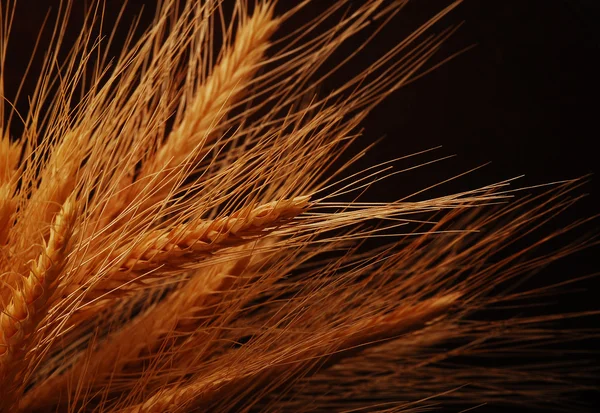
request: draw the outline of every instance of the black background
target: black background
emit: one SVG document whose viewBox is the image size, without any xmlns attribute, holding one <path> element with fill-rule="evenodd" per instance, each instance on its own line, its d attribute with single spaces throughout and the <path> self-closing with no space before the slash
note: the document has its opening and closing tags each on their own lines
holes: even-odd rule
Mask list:
<svg viewBox="0 0 600 413">
<path fill-rule="evenodd" d="M 386 139 L 357 165 L 356 169 L 410 153 L 442 145 L 431 157 L 457 154 L 454 158 L 415 172 L 400 175 L 371 189 L 371 200 L 391 200 L 400 198 L 443 179 L 489 162 L 489 166 L 434 191 L 432 195 L 453 192 L 525 174 L 519 185 L 532 185 L 591 174 L 590 181 L 579 190 L 590 194 L 553 224 L 559 226 L 573 220 L 600 213 L 600 189 L 598 173 L 598 90 L 600 30 L 594 26 L 599 14 L 600 2 L 592 0 L 467 0 L 436 26 L 435 30 L 465 22 L 435 58 L 439 60 L 471 45 L 475 46 L 427 76 L 395 93 L 372 112 L 364 123 L 365 133 L 359 144 L 366 144 L 384 135 Z M 9 97 L 22 76 L 40 26 L 51 5 L 56 9 L 58 1 L 21 0 L 17 9 L 4 76 Z M 339 78 L 346 76 L 381 55 L 417 26 L 450 2 L 446 0 L 415 0 L 386 27 L 357 62 L 340 72 Z M 600 268 L 596 264 L 599 248 L 591 248 L 551 266 L 541 275 L 551 280 L 592 273 Z M 597 281 L 590 281 L 585 284 L 587 291 L 560 298 L 561 309 L 598 309 Z M 125 18 L 130 20 L 144 2 L 148 4 L 142 22 L 149 22 L 152 16 L 152 2 L 129 1 Z M 332 2 L 318 0 L 298 17 L 301 21 L 316 15 Z M 120 9 L 121 1 L 107 1 L 108 20 Z M 597 233 L 598 222 L 592 221 L 583 232 Z M 81 16 L 83 2 L 79 2 L 73 15 L 75 20 Z M 359 36 L 346 46 L 349 51 L 363 40 Z M 17 101 L 18 109 L 26 113 L 26 100 Z M 24 84 L 31 90 L 35 76 Z M 582 232 L 564 237 L 566 243 Z M 286 8 L 286 0 L 280 0 L 280 8 Z M 336 84 L 335 78 L 323 88 Z M 18 133 L 19 126 L 15 124 L 13 133 Z M 118 33 L 126 34 L 126 27 Z"/>
</svg>

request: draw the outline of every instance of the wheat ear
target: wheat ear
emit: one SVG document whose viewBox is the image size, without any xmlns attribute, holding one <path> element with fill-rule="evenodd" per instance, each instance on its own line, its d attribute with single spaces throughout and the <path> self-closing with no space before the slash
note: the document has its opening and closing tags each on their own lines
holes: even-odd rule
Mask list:
<svg viewBox="0 0 600 413">
<path fill-rule="evenodd" d="M 68 199 L 59 213 L 54 219 L 50 232 L 50 237 L 42 252 L 37 259 L 32 262 L 28 276 L 24 278 L 21 285 L 16 287 L 9 302 L 0 315 L 0 379 L 5 389 L 9 386 L 12 379 L 14 385 L 18 382 L 10 375 L 22 370 L 14 367 L 23 357 L 31 342 L 31 338 L 39 322 L 45 317 L 47 309 L 47 299 L 53 292 L 57 278 L 61 273 L 66 263 L 67 249 L 73 231 L 76 215 L 76 207 L 73 199 Z"/>
<path fill-rule="evenodd" d="M 187 161 L 193 161 L 206 154 L 211 143 L 219 138 L 225 126 L 221 119 L 226 116 L 247 91 L 254 75 L 261 63 L 269 46 L 269 39 L 278 26 L 279 20 L 273 17 L 273 4 L 266 2 L 257 4 L 252 16 L 241 22 L 234 44 L 224 52 L 219 62 L 196 92 L 180 123 L 169 135 L 165 143 L 152 158 L 145 162 L 137 182 L 127 193 L 127 201 L 131 201 L 150 181 L 154 183 L 151 196 L 145 196 L 142 204 L 136 207 L 143 210 L 148 207 L 164 200 L 172 191 L 181 173 L 191 168 Z M 112 208 L 111 213 L 121 212 Z M 121 209 L 126 203 L 118 203 Z M 129 185 L 125 180 L 124 184 Z"/>
<path fill-rule="evenodd" d="M 149 231 L 140 239 L 132 242 L 112 253 L 108 262 L 109 269 L 104 271 L 98 279 L 81 278 L 66 285 L 62 294 L 76 293 L 84 290 L 86 299 L 79 307 L 79 311 L 72 316 L 70 324 L 79 324 L 108 306 L 114 298 L 135 290 L 137 284 L 142 281 L 142 288 L 153 278 L 162 278 L 165 270 L 171 270 L 209 257 L 221 250 L 250 242 L 268 235 L 275 229 L 302 213 L 309 205 L 309 198 L 304 196 L 272 202 L 254 207 L 248 206 L 237 211 L 229 216 L 179 225 L 166 231 Z"/>
<path fill-rule="evenodd" d="M 104 294 L 116 285 L 128 288 L 125 284 L 144 274 L 145 281 L 154 276 L 160 276 L 161 272 L 150 272 L 159 268 L 166 270 L 176 268 L 213 255 L 223 249 L 244 244 L 267 235 L 275 229 L 305 211 L 309 204 L 309 196 L 300 196 L 295 198 L 276 201 L 254 207 L 250 206 L 245 207 L 228 216 L 178 225 L 165 230 L 148 231 L 143 237 L 128 244 L 113 252 L 108 258 L 111 268 L 105 275 L 88 293 L 88 299 L 98 294 Z"/>
<path fill-rule="evenodd" d="M 307 208 L 309 197 L 302 196 L 291 199 L 276 201 L 255 207 L 245 207 L 228 216 L 202 222 L 177 226 L 167 231 L 152 231 L 146 234 L 140 242 L 135 244 L 132 250 L 127 249 L 116 256 L 123 257 L 118 271 L 147 271 L 160 265 L 177 265 L 178 262 L 191 260 L 195 257 L 209 256 L 224 248 L 235 246 L 254 240 L 267 234 L 274 228 L 297 216 Z"/>
<path fill-rule="evenodd" d="M 188 155 L 198 146 L 202 147 L 215 140 L 222 129 L 214 127 L 219 123 L 219 118 L 225 115 L 243 95 L 264 57 L 266 51 L 269 46 L 269 39 L 278 26 L 278 19 L 273 18 L 273 4 L 265 3 L 258 3 L 253 15 L 241 24 L 233 46 L 225 52 L 220 62 L 216 65 L 204 84 L 200 87 L 177 128 L 170 134 L 166 142 L 151 161 L 144 166 L 142 176 L 158 173 L 165 168 L 181 164 Z"/>
</svg>

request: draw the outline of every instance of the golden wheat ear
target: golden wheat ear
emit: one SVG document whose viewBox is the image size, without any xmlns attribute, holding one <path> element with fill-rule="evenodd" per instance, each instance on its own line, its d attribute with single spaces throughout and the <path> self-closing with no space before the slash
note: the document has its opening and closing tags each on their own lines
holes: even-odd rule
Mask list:
<svg viewBox="0 0 600 413">
<path fill-rule="evenodd" d="M 11 394 L 19 394 L 22 390 L 22 385 L 19 381 L 25 374 L 26 364 L 23 359 L 34 344 L 33 337 L 39 324 L 46 316 L 48 309 L 47 300 L 52 294 L 57 285 L 57 279 L 65 267 L 69 250 L 69 245 L 77 216 L 75 201 L 71 198 L 67 200 L 53 221 L 48 242 L 44 246 L 38 258 L 31 263 L 29 273 L 14 290 L 12 295 L 0 315 L 0 377 L 4 386 L 12 389 Z M 12 404 L 11 397 L 5 397 L 3 401 L 4 409 Z"/>
<path fill-rule="evenodd" d="M 153 278 L 163 279 L 174 271 L 190 270 L 205 258 L 212 257 L 222 251 L 257 240 L 266 236 L 302 213 L 308 206 L 309 197 L 298 197 L 291 199 L 278 201 L 254 207 L 247 207 L 230 215 L 213 220 L 202 220 L 175 226 L 166 231 L 162 230 L 147 231 L 141 239 L 137 239 L 115 250 L 103 260 L 108 260 L 109 268 L 99 280 L 92 279 L 84 280 L 87 284 L 72 281 L 62 293 L 67 294 L 83 291 L 87 301 L 95 300 L 94 304 L 90 309 L 82 308 L 77 317 L 91 316 L 102 308 L 110 305 L 113 299 L 148 287 Z"/>
<path fill-rule="evenodd" d="M 109 221 L 122 213 L 122 209 L 145 189 L 149 189 L 148 182 L 154 182 L 159 189 L 153 191 L 151 195 L 144 195 L 142 203 L 135 206 L 143 210 L 164 200 L 171 194 L 184 172 L 188 174 L 194 171 L 194 165 L 210 151 L 213 143 L 229 128 L 226 118 L 248 90 L 256 72 L 265 58 L 270 38 L 278 26 L 278 20 L 273 15 L 273 3 L 258 3 L 251 16 L 242 16 L 233 44 L 222 52 L 218 62 L 194 93 L 191 102 L 187 103 L 185 113 L 164 143 L 153 156 L 146 159 L 134 185 L 123 180 L 124 187 L 118 188 L 119 196 L 109 210 L 104 212 Z"/>
</svg>

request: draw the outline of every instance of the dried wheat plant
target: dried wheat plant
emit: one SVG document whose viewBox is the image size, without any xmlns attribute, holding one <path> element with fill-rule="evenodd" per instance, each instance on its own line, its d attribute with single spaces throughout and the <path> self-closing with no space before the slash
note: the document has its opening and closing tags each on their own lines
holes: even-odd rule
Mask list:
<svg viewBox="0 0 600 413">
<path fill-rule="evenodd" d="M 434 199 L 403 198 L 387 204 L 364 201 L 369 185 L 395 172 L 393 162 L 344 176 L 347 167 L 367 150 L 345 161 L 341 154 L 357 140 L 362 120 L 376 104 L 432 68 L 424 65 L 453 31 L 432 32 L 433 26 L 460 3 L 452 3 L 361 73 L 325 95 L 318 91 L 354 54 L 339 58 L 339 46 L 368 27 L 382 27 L 407 1 L 370 0 L 349 9 L 344 1 L 332 2 L 328 11 L 286 36 L 278 33 L 309 2 L 279 2 L 289 10 L 281 13 L 270 0 L 238 0 L 230 11 L 218 0 L 163 0 L 152 24 L 141 36 L 129 36 L 117 57 L 108 52 L 114 37 L 97 35 L 103 28 L 103 3 L 93 1 L 76 43 L 65 45 L 64 38 L 72 2 L 63 1 L 26 115 L 15 111 L 0 82 L 0 411 L 94 411 L 127 412 L 242 411 L 420 411 L 437 406 L 475 406 L 486 403 L 557 407 L 591 372 L 547 357 L 544 362 L 526 362 L 546 344 L 583 338 L 586 331 L 556 329 L 551 323 L 570 314 L 485 318 L 472 316 L 486 309 L 522 303 L 551 288 L 514 292 L 505 286 L 590 242 L 569 244 L 545 256 L 534 251 L 581 221 L 512 251 L 511 246 L 576 201 L 580 180 L 552 184 L 536 195 L 522 197 L 504 182 Z M 9 0 L 1 8 L 0 69 L 4 68 L 14 6 Z M 460 362 L 467 359 L 508 356 L 524 358 L 495 367 Z M 8 136 L 13 123 L 22 122 L 22 136 Z"/>
</svg>

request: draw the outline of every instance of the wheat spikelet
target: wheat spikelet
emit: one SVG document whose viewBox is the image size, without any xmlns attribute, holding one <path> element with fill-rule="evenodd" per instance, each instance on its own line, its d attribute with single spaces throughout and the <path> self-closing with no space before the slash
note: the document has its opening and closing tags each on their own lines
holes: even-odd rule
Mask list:
<svg viewBox="0 0 600 413">
<path fill-rule="evenodd" d="M 455 29 L 430 34 L 461 1 L 453 1 L 382 56 L 341 84 L 330 86 L 344 66 L 376 41 L 379 30 L 406 5 L 406 1 L 333 2 L 322 14 L 288 34 L 287 25 L 316 3 L 235 0 L 231 10 L 223 0 L 164 0 L 158 4 L 153 24 L 137 32 L 135 24 L 115 57 L 113 31 L 104 37 L 104 1 L 95 1 L 86 11 L 83 27 L 73 45 L 65 45 L 69 15 L 78 3 L 66 0 L 58 12 L 25 116 L 3 105 L 11 100 L 0 81 L 0 376 L 1 412 L 90 411 L 122 412 L 171 411 L 419 411 L 438 401 L 446 405 L 492 403 L 545 408 L 569 399 L 574 384 L 584 387 L 595 375 L 552 360 L 552 350 L 533 352 L 544 346 L 589 338 L 598 331 L 553 328 L 557 319 L 590 315 L 596 312 L 488 317 L 485 311 L 519 305 L 565 284 L 515 292 L 512 287 L 550 262 L 594 243 L 590 237 L 543 253 L 540 249 L 588 221 L 578 221 L 545 234 L 539 229 L 578 200 L 579 179 L 550 184 L 538 196 L 522 197 L 509 180 L 443 196 L 422 198 L 423 191 L 388 202 L 369 202 L 370 186 L 395 174 L 424 167 L 441 159 L 421 160 L 429 150 L 352 173 L 347 169 L 364 156 L 369 146 L 348 159 L 341 155 L 356 144 L 363 120 L 380 101 L 431 70 L 428 62 Z M 0 80 L 4 81 L 5 54 L 14 3 L 0 6 Z M 497 368 L 463 362 L 508 354 L 524 362 Z M 364 35 L 360 48 L 347 51 L 347 39 Z M 17 124 L 21 134 L 8 136 Z"/>
</svg>

